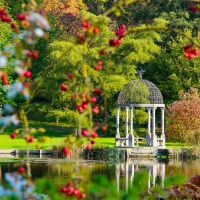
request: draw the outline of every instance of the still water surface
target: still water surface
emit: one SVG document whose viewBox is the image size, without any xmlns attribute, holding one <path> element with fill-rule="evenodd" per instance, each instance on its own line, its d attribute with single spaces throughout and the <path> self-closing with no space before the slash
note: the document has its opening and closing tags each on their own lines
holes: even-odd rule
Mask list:
<svg viewBox="0 0 200 200">
<path fill-rule="evenodd" d="M 41 177 L 45 177 L 53 182 L 58 189 L 65 185 L 71 179 L 71 175 L 77 170 L 83 178 L 83 186 L 87 193 L 89 185 L 91 181 L 93 176 L 101 174 L 106 176 L 111 181 L 116 182 L 116 187 L 119 189 L 125 189 L 130 185 L 134 178 L 135 174 L 143 170 L 147 170 L 149 176 L 149 180 L 147 181 L 148 187 L 152 187 L 153 185 L 160 184 L 164 187 L 164 181 L 167 176 L 172 176 L 176 174 L 184 174 L 188 179 L 197 175 L 200 175 L 200 160 L 162 160 L 160 161 L 155 159 L 149 160 L 131 159 L 126 162 L 119 163 L 111 162 L 98 161 L 84 160 L 79 160 L 77 165 L 72 160 L 62 159 L 32 159 L 31 162 L 32 175 L 34 178 Z M 4 173 L 9 172 L 16 170 L 19 165 L 19 161 L 9 160 L 0 160 L 0 182 L 3 179 Z"/>
</svg>

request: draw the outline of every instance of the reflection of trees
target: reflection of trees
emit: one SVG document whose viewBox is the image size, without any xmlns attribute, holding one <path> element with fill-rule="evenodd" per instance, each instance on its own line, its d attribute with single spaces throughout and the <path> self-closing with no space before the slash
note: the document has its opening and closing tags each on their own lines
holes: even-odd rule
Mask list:
<svg viewBox="0 0 200 200">
<path fill-rule="evenodd" d="M 61 160 L 59 164 L 57 160 L 54 162 L 53 160 L 49 161 L 44 162 L 37 162 L 31 163 L 31 167 L 33 178 L 41 177 L 44 176 L 49 180 L 53 182 L 58 190 L 69 181 L 71 181 L 71 177 L 75 174 L 75 168 L 71 160 Z M 119 168 L 120 172 L 120 177 L 118 185 L 120 186 L 120 189 L 125 190 L 126 186 L 131 184 L 130 178 L 132 180 L 134 179 L 133 170 L 137 173 L 144 169 L 148 171 L 151 178 L 151 182 L 146 184 L 149 184 L 151 188 L 154 181 L 162 185 L 162 180 L 161 165 L 156 164 L 155 168 L 149 167 L 146 165 L 150 166 L 149 162 L 141 162 L 139 159 L 134 158 L 132 162 L 127 163 L 121 163 Z M 88 192 L 89 188 L 88 188 L 93 176 L 101 174 L 106 176 L 110 181 L 115 181 L 116 165 L 115 163 L 103 163 L 92 161 L 84 161 L 79 160 L 77 167 L 78 172 L 83 179 L 81 186 Z M 167 162 L 161 164 L 165 164 L 165 172 L 166 176 L 172 176 L 176 174 L 181 174 L 185 175 L 188 179 L 195 176 L 200 173 L 200 160 L 175 160 L 170 160 Z M 5 172 L 9 172 L 16 171 L 16 169 L 22 162 L 7 162 L 5 163 L 0 163 L 0 183 L 2 180 Z M 153 181 L 153 169 L 155 174 L 157 174 Z M 126 180 L 130 179 L 128 185 L 127 185 Z M 131 165 L 134 164 L 134 167 Z M 138 160 L 138 164 L 136 161 Z"/>
<path fill-rule="evenodd" d="M 83 161 L 84 162 L 79 162 L 76 164 L 72 164 L 72 161 L 69 161 L 69 163 L 53 163 L 49 164 L 46 170 L 46 176 L 49 180 L 53 181 L 56 186 L 58 188 L 64 185 L 69 181 L 71 180 L 71 177 L 76 176 L 75 175 L 77 171 L 79 175 L 83 180 L 80 185 L 84 185 L 86 192 L 89 188 L 85 188 L 85 187 L 88 187 L 91 180 L 94 175 L 101 174 L 106 174 L 106 175 L 109 179 L 113 178 L 114 180 L 114 169 L 112 170 L 108 170 L 111 168 L 109 168 L 107 163 L 98 163 Z"/>
<path fill-rule="evenodd" d="M 177 160 L 179 161 L 171 160 L 168 164 L 166 169 L 167 171 L 165 172 L 169 175 L 180 174 L 184 174 L 188 179 L 192 177 L 194 177 L 199 174 L 200 174 L 200 170 L 199 165 L 200 167 L 200 161 L 199 159 L 195 160 L 191 160 L 187 159 L 189 160 Z"/>
</svg>

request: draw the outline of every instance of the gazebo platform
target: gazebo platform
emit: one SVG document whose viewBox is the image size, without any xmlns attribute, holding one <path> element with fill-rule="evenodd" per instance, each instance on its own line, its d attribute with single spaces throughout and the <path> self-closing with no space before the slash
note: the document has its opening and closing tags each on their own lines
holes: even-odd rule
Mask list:
<svg viewBox="0 0 200 200">
<path fill-rule="evenodd" d="M 117 147 L 120 148 L 122 150 L 124 150 L 121 156 L 127 159 L 131 157 L 162 157 L 169 157 L 174 156 L 175 152 L 170 149 L 168 149 L 164 147 L 143 147 L 139 146 L 141 147 Z"/>
</svg>

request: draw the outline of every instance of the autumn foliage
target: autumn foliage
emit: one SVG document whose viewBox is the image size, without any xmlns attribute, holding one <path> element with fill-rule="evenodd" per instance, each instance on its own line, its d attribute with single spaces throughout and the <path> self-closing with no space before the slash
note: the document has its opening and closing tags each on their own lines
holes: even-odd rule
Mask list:
<svg viewBox="0 0 200 200">
<path fill-rule="evenodd" d="M 57 0 L 44 0 L 42 3 L 42 8 L 48 13 L 54 16 L 54 20 L 55 26 L 66 32 L 71 35 L 75 35 L 82 30 L 81 27 L 81 20 L 79 16 L 80 11 L 83 9 L 87 10 L 87 6 L 81 1 L 83 0 L 78 1 L 70 0 L 63 0 L 65 1 Z"/>
<path fill-rule="evenodd" d="M 167 122 L 166 131 L 168 139 L 175 142 L 180 142 L 192 145 L 198 145 L 200 142 L 200 98 L 198 94 L 198 90 L 194 88 L 190 88 L 185 94 L 182 90 L 179 94 L 179 96 L 180 100 L 176 101 L 169 106 L 167 108 Z"/>
</svg>

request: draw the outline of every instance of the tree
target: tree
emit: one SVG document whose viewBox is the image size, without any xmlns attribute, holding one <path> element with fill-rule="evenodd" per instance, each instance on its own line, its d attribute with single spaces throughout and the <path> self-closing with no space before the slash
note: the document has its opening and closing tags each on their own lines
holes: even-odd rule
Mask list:
<svg viewBox="0 0 200 200">
<path fill-rule="evenodd" d="M 180 91 L 179 96 L 180 100 L 178 100 L 173 103 L 167 107 L 167 115 L 166 132 L 167 138 L 171 141 L 176 142 L 180 142 L 191 145 L 199 145 L 200 143 L 200 98 L 198 94 L 198 90 L 194 88 L 190 88 L 187 92 Z"/>
<path fill-rule="evenodd" d="M 181 90 L 187 91 L 190 87 L 194 87 L 198 89 L 200 88 L 199 82 L 200 64 L 200 58 L 196 57 L 190 60 L 183 56 L 183 46 L 189 41 L 183 36 L 177 36 L 170 40 L 162 49 L 160 54 L 156 58 L 151 60 L 147 65 L 141 65 L 146 71 L 144 77 L 152 82 L 157 85 L 163 95 L 165 104 L 169 104 L 178 99 L 178 92 Z M 184 35 L 185 33 L 188 37 L 192 37 L 191 31 L 185 30 Z M 198 41 L 200 39 L 194 38 Z"/>
</svg>

